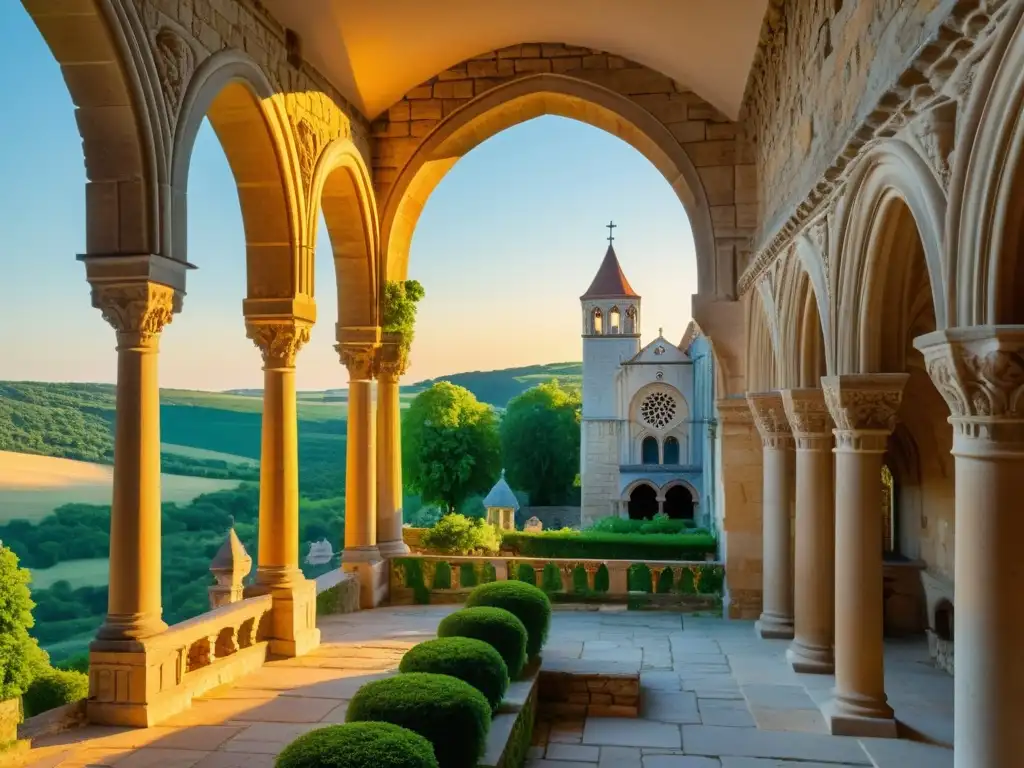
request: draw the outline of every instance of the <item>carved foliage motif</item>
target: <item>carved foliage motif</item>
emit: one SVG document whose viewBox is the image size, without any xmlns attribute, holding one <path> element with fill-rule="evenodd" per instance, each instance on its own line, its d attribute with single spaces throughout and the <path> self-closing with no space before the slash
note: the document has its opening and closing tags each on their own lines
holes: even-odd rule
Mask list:
<svg viewBox="0 0 1024 768">
<path fill-rule="evenodd" d="M 195 61 L 194 53 L 186 41 L 169 27 L 163 27 L 157 32 L 154 40 L 155 56 L 162 92 L 170 114 L 172 118 L 177 115 L 185 90 L 194 71 Z"/>
<path fill-rule="evenodd" d="M 756 425 L 765 447 L 778 447 L 784 441 L 792 439 L 792 433 L 785 409 L 783 399 L 779 392 L 752 395 L 748 395 L 747 400 Z"/>
<path fill-rule="evenodd" d="M 907 378 L 906 374 L 894 374 L 881 377 L 854 377 L 854 381 L 847 382 L 843 377 L 833 377 L 823 382 L 825 400 L 838 430 L 844 432 L 857 432 L 862 431 L 891 433 L 894 428 L 902 397 L 902 391 Z"/>
<path fill-rule="evenodd" d="M 374 373 L 377 379 L 393 383 L 397 383 L 400 378 L 407 370 L 409 361 L 407 352 L 401 343 L 392 343 L 384 342 L 376 351 L 374 362 Z"/>
<path fill-rule="evenodd" d="M 261 351 L 266 368 L 290 368 L 295 366 L 297 353 L 309 341 L 311 329 L 309 324 L 290 318 L 277 321 L 253 321 L 246 324 L 247 335 Z"/>
<path fill-rule="evenodd" d="M 147 346 L 155 342 L 164 326 L 171 322 L 174 313 L 180 310 L 181 298 L 172 287 L 154 283 L 142 282 L 125 284 L 99 284 L 92 288 L 92 305 L 100 310 L 104 319 L 117 331 L 119 344 L 131 346 Z"/>
<path fill-rule="evenodd" d="M 943 396 L 954 418 L 1024 418 L 1024 339 L 1010 347 L 1001 347 L 991 343 L 949 343 L 925 350 L 926 368 L 936 387 Z"/>
<path fill-rule="evenodd" d="M 305 118 L 293 119 L 293 125 L 298 154 L 299 166 L 305 187 L 308 189 L 312 179 L 316 163 L 325 143 L 323 139 L 315 129 L 310 121 Z"/>
<path fill-rule="evenodd" d="M 914 141 L 920 148 L 923 155 L 944 189 L 948 188 L 951 171 L 951 156 L 954 151 L 957 108 L 955 102 L 948 102 L 925 113 L 909 124 L 909 131 Z"/>
<path fill-rule="evenodd" d="M 340 343 L 336 345 L 341 362 L 348 369 L 350 381 L 369 380 L 373 377 L 374 362 L 376 355 L 376 345 L 345 343 Z"/>
</svg>

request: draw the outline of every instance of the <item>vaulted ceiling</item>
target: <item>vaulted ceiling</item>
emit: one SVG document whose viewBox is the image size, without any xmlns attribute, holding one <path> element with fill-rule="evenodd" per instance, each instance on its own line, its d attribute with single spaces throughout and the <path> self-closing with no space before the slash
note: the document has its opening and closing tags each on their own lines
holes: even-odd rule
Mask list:
<svg viewBox="0 0 1024 768">
<path fill-rule="evenodd" d="M 523 42 L 555 42 L 603 50 L 631 59 L 683 83 L 728 116 L 736 119 L 768 0 L 299 0 L 264 0 L 264 5 L 283 24 L 300 34 L 303 56 L 368 117 L 374 118 L 410 89 L 448 67 L 480 53 Z"/>
</svg>

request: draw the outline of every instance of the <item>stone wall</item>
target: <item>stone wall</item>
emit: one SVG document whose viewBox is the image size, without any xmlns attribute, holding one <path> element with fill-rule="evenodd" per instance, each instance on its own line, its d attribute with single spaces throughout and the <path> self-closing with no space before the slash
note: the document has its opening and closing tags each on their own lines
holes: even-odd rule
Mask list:
<svg viewBox="0 0 1024 768">
<path fill-rule="evenodd" d="M 748 82 L 744 111 L 755 139 L 761 212 L 755 248 L 761 248 L 817 183 L 885 93 L 899 79 L 924 43 L 935 38 L 953 3 L 948 0 L 908 3 L 899 0 L 808 2 L 804 0 L 773 0 L 764 31 L 765 40 Z"/>
<path fill-rule="evenodd" d="M 732 263 L 736 255 L 744 262 L 756 221 L 756 172 L 753 155 L 746 139 L 739 135 L 739 127 L 681 83 L 627 59 L 598 50 L 546 43 L 532 43 L 512 46 L 488 52 L 458 64 L 417 86 L 373 122 L 373 171 L 378 200 L 382 208 L 399 173 L 423 141 L 446 118 L 468 102 L 502 84 L 539 73 L 553 73 L 603 86 L 634 101 L 665 125 L 686 152 L 699 174 L 710 206 L 717 260 Z"/>
<path fill-rule="evenodd" d="M 532 517 L 536 517 L 542 522 L 543 530 L 559 529 L 565 527 L 580 529 L 581 525 L 581 506 L 527 506 L 519 509 L 515 515 L 516 528 L 522 529 L 525 522 Z"/>
<path fill-rule="evenodd" d="M 618 483 L 619 469 L 618 464 L 619 422 L 614 420 L 583 420 L 581 427 L 582 432 L 581 449 L 582 462 L 581 477 L 582 488 L 581 497 L 581 524 L 587 527 L 596 519 L 614 514 L 614 503 L 618 498 Z"/>
</svg>

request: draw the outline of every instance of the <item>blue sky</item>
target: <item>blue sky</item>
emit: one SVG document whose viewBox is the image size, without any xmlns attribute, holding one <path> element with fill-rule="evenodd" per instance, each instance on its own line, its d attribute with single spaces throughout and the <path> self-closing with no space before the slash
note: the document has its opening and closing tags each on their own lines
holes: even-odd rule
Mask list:
<svg viewBox="0 0 1024 768">
<path fill-rule="evenodd" d="M 631 284 L 643 296 L 642 333 L 646 342 L 663 326 L 667 337 L 678 341 L 690 317 L 690 295 L 696 291 L 696 265 L 691 231 L 681 204 L 659 172 L 628 144 L 598 129 L 561 118 L 543 117 L 509 129 L 474 149 L 444 178 L 427 203 L 411 244 L 410 275 L 425 285 L 408 382 L 455 372 L 581 359 L 579 295 L 586 289 L 605 252 L 608 220 L 616 221 L 616 250 Z M 0 2 L 0 70 L 9 73 L 0 124 L 0 271 L 0 379 L 113 382 L 115 371 L 114 334 L 91 305 L 83 266 L 74 257 L 84 250 L 84 166 L 72 106 L 58 67 L 20 3 Z M 245 337 L 240 307 L 245 292 L 243 227 L 231 171 L 211 129 L 205 125 L 197 140 L 190 167 L 188 254 L 199 269 L 190 274 L 184 310 L 164 332 L 161 344 L 161 386 L 215 390 L 262 385 L 259 353 Z M 297 363 L 300 389 L 345 387 L 347 377 L 332 347 L 336 305 L 330 249 L 321 223 L 316 265 L 319 322 Z"/>
</svg>

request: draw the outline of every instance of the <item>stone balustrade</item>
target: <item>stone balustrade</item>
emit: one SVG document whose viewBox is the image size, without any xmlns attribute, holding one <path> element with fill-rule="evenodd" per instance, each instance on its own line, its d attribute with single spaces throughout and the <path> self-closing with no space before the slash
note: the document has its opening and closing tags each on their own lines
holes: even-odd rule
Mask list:
<svg viewBox="0 0 1024 768">
<path fill-rule="evenodd" d="M 722 563 L 711 561 L 673 561 L 557 558 L 462 556 L 417 554 L 392 560 L 390 578 L 392 604 L 459 601 L 479 583 L 516 579 L 531 582 L 543 588 L 556 599 L 571 596 L 600 600 L 624 600 L 642 595 L 662 601 L 690 596 L 693 607 L 712 607 L 721 595 L 724 572 Z"/>
<path fill-rule="evenodd" d="M 248 598 L 219 607 L 170 627 L 160 634 L 138 641 L 95 641 L 91 649 L 89 714 L 92 721 L 131 726 L 151 726 L 188 707 L 193 698 L 217 686 L 231 682 L 260 667 L 267 658 L 268 642 L 264 639 L 269 627 L 273 600 L 269 594 Z"/>
</svg>

